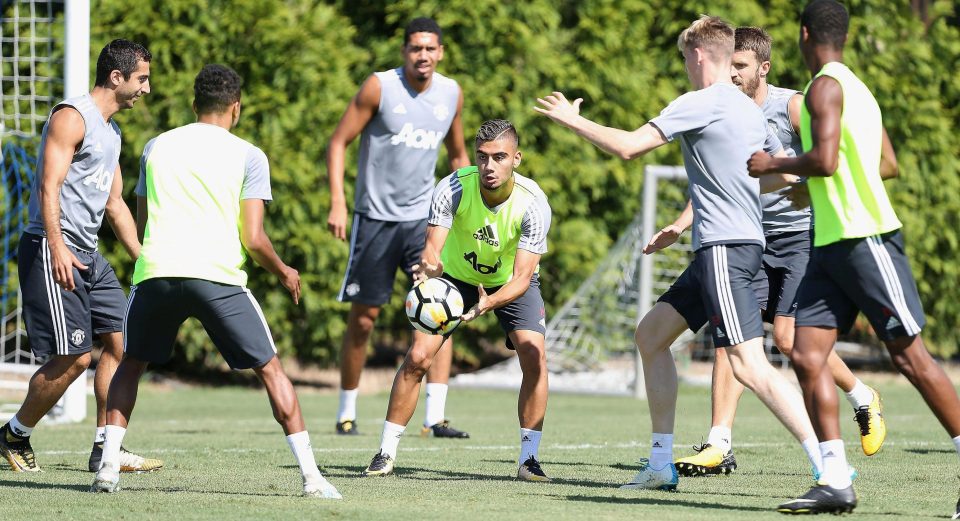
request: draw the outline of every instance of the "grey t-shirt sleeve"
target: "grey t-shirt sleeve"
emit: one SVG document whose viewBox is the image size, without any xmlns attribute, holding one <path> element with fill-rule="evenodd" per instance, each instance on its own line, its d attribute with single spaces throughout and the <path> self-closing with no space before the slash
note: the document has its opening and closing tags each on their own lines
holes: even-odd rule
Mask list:
<svg viewBox="0 0 960 521">
<path fill-rule="evenodd" d="M 156 138 L 152 138 L 146 145 L 140 159 L 140 167 L 137 185 L 135 188 L 135 195 L 142 197 L 147 197 L 146 178 L 146 167 L 149 155 L 155 143 Z"/>
<path fill-rule="evenodd" d="M 522 218 L 521 223 L 521 233 L 518 245 L 518 249 L 526 250 L 536 254 L 543 254 L 547 252 L 547 236 L 551 223 L 552 214 L 551 209 L 545 197 L 537 197 L 527 209 Z"/>
<path fill-rule="evenodd" d="M 272 195 L 270 181 L 270 175 L 268 159 L 263 151 L 256 147 L 251 147 L 246 158 L 244 178 L 240 196 L 240 200 L 253 199 L 260 199 L 266 201 L 272 201 Z"/>
<path fill-rule="evenodd" d="M 661 111 L 660 115 L 652 119 L 649 123 L 657 127 L 668 141 L 672 141 L 678 136 L 687 132 L 700 129 L 706 126 L 714 120 L 716 116 L 715 104 L 711 96 L 704 94 L 704 91 L 695 91 L 686 93 L 677 98 Z"/>
<path fill-rule="evenodd" d="M 452 228 L 454 217 L 459 206 L 462 194 L 462 186 L 456 173 L 442 179 L 436 186 L 432 199 L 428 221 L 429 224 L 449 229 Z"/>
</svg>

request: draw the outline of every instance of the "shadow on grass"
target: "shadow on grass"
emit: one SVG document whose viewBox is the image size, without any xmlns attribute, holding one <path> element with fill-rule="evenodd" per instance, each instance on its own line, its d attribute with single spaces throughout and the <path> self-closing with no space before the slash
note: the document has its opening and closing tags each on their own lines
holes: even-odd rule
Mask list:
<svg viewBox="0 0 960 521">
<path fill-rule="evenodd" d="M 404 480 L 442 481 L 494 481 L 515 483 L 519 480 L 511 473 L 501 474 L 485 474 L 404 466 L 395 468 L 393 475 Z M 347 466 L 325 465 L 326 470 L 324 474 L 328 477 L 344 478 L 379 479 L 383 478 L 366 477 L 362 475 L 363 468 L 358 466 Z M 607 482 L 601 482 L 585 480 L 572 480 L 553 477 L 552 484 L 561 485 L 611 489 L 617 485 Z M 512 460 L 506 462 L 513 464 Z M 507 469 L 513 469 L 512 465 Z"/>
<path fill-rule="evenodd" d="M 485 474 L 404 466 L 395 468 L 394 477 L 406 480 L 427 481 L 484 481 L 517 483 L 518 479 L 511 474 Z M 552 482 L 547 484 L 537 484 L 546 487 L 558 485 L 615 491 L 623 483 L 631 477 L 625 474 L 622 481 L 614 482 L 604 482 L 580 479 L 568 479 L 551 475 Z M 374 480 L 383 478 L 366 477 L 362 475 L 363 468 L 356 466 L 347 466 L 325 465 L 321 470 L 323 474 L 329 478 L 364 479 Z M 752 497 L 783 501 L 784 497 L 729 491 L 725 491 L 722 495 L 729 496 Z M 512 459 L 504 462 L 512 464 Z M 551 463 L 546 463 L 547 469 Z"/>
<path fill-rule="evenodd" d="M 598 467 L 630 470 L 630 467 L 619 463 L 611 465 L 605 463 L 601 463 L 577 461 L 563 461 L 545 460 L 541 462 L 543 466 L 548 468 L 554 466 L 588 467 Z M 480 462 L 493 463 L 514 464 L 516 460 L 510 459 L 481 459 Z"/>
<path fill-rule="evenodd" d="M 127 487 L 121 479 L 121 494 L 128 492 L 135 493 L 148 493 L 152 492 L 202 494 L 208 495 L 269 497 L 294 497 L 299 495 L 299 490 L 293 489 L 289 492 L 279 491 L 275 493 L 263 492 L 256 493 L 252 492 L 196 489 L 183 487 Z M 70 484 L 4 480 L 0 480 L 0 488 L 9 486 L 9 487 L 33 489 L 50 491 L 54 490 L 90 493 L 90 484 Z"/>
<path fill-rule="evenodd" d="M 26 488 L 44 490 L 70 490 L 84 492 L 89 492 L 91 485 L 77 484 L 47 483 L 41 482 L 24 481 L 0 480 L 0 487 L 4 487 L 6 486 L 20 488 Z"/>
<path fill-rule="evenodd" d="M 687 499 L 664 497 L 642 497 L 630 498 L 607 496 L 566 495 L 568 496 L 553 496 L 560 500 L 598 503 L 613 504 L 663 506 L 674 506 L 692 508 L 700 508 L 720 510 L 733 510 L 757 512 L 767 512 L 774 513 L 777 505 L 783 500 L 773 503 L 768 507 L 761 507 L 742 505 L 736 505 L 713 502 L 694 498 Z M 885 512 L 868 512 L 868 515 L 901 517 L 905 519 L 941 519 L 943 516 L 917 514 L 916 512 L 902 512 L 889 511 Z M 751 494 L 742 494 L 725 492 L 723 496 L 736 496 L 765 497 Z M 683 493 L 672 492 L 665 492 L 664 495 L 678 495 Z M 703 494 L 689 494 L 689 496 L 703 497 Z"/>
<path fill-rule="evenodd" d="M 932 454 L 953 454 L 957 451 L 954 449 L 923 449 L 909 448 L 904 450 L 904 452 L 923 455 Z"/>
<path fill-rule="evenodd" d="M 72 472 L 77 473 L 88 474 L 93 480 L 94 473 L 88 471 L 87 467 L 81 467 L 77 465 L 74 465 L 62 463 L 56 464 L 48 464 L 41 467 L 45 470 L 55 470 L 59 472 Z"/>
<path fill-rule="evenodd" d="M 660 506 L 677 506 L 681 507 L 760 512 L 774 512 L 776 504 L 768 508 L 708 502 L 697 499 L 678 499 L 655 497 L 643 497 L 629 498 L 609 496 L 598 496 L 568 495 L 557 498 L 562 500 L 584 502 L 614 504 Z"/>
</svg>

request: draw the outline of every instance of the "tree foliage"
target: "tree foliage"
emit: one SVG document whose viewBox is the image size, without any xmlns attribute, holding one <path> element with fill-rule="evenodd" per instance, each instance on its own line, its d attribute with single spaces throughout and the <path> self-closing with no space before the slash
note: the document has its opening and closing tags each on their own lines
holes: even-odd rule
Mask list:
<svg viewBox="0 0 960 521">
<path fill-rule="evenodd" d="M 536 98 L 556 89 L 583 100 L 584 115 L 609 126 L 632 129 L 641 125 L 689 86 L 675 42 L 680 31 L 701 13 L 717 14 L 736 24 L 766 26 L 775 39 L 771 83 L 801 89 L 809 79 L 796 46 L 800 5 L 791 0 L 690 2 L 678 0 L 538 0 L 505 3 L 496 0 L 348 1 L 321 3 L 302 0 L 95 0 L 92 4 L 92 49 L 97 49 L 115 36 L 143 41 L 153 53 L 151 93 L 132 110 L 117 116 L 125 135 L 122 163 L 129 197 L 136 178 L 138 156 L 146 142 L 159 132 L 191 122 L 192 80 L 203 64 L 216 61 L 234 67 L 245 79 L 242 120 L 235 133 L 261 146 L 271 160 L 274 201 L 268 208 L 267 229 L 283 259 L 300 270 L 306 290 L 301 305 L 295 307 L 274 278 L 260 268 L 251 268 L 250 287 L 261 301 L 281 353 L 320 363 L 334 362 L 345 327 L 346 306 L 335 302 L 347 257 L 347 245 L 332 238 L 325 228 L 329 199 L 324 162 L 326 143 L 349 100 L 367 74 L 399 65 L 404 23 L 414 16 L 434 16 L 443 28 L 446 57 L 438 69 L 459 81 L 465 93 L 464 123 L 468 140 L 483 119 L 510 118 L 520 130 L 524 160 L 519 171 L 534 178 L 549 196 L 554 215 L 549 252 L 542 262 L 543 294 L 554 312 L 591 271 L 639 208 L 644 164 L 681 164 L 679 146 L 668 146 L 641 160 L 626 163 L 603 153 L 532 111 Z M 960 33 L 950 22 L 950 2 L 937 2 L 928 29 L 903 3 L 878 0 L 849 0 L 853 18 L 846 60 L 874 90 L 900 158 L 901 178 L 887 185 L 905 225 L 908 247 L 928 315 L 928 342 L 943 354 L 955 353 L 960 339 L 960 268 L 954 259 L 960 245 L 960 178 L 957 165 L 960 141 L 954 129 L 960 105 L 960 87 L 953 72 L 960 63 Z M 491 319 L 457 333 L 459 360 L 475 363 L 480 338 L 499 338 L 499 330 Z M 400 304 L 405 281 L 398 279 L 395 299 L 385 308 L 378 327 L 390 337 L 402 340 L 406 330 Z M 207 359 L 213 348 L 195 325 L 180 336 L 190 360 Z M 108 231 L 103 246 L 124 281 L 133 268 Z M 356 143 L 348 155 L 348 199 L 352 196 Z M 437 174 L 444 174 L 446 159 L 441 156 Z"/>
</svg>

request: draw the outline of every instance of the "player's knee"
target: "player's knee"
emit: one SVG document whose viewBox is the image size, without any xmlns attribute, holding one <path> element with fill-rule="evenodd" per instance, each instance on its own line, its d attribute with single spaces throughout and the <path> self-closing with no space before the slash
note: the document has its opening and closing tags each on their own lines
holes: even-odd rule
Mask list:
<svg viewBox="0 0 960 521">
<path fill-rule="evenodd" d="M 799 376 L 814 374 L 825 367 L 826 361 L 826 357 L 817 351 L 792 349 L 789 354 L 790 360 Z"/>
<path fill-rule="evenodd" d="M 735 379 L 748 388 L 752 390 L 756 387 L 758 382 L 757 375 L 766 368 L 756 366 L 758 365 L 740 357 L 730 356 L 730 365 Z"/>
<path fill-rule="evenodd" d="M 362 314 L 355 317 L 351 324 L 354 334 L 369 336 L 371 333 L 375 325 L 375 317 L 366 314 Z"/>
<path fill-rule="evenodd" d="M 647 356 L 655 354 L 664 349 L 661 343 L 656 341 L 654 335 L 647 331 L 642 326 L 638 326 L 635 332 L 635 344 L 641 356 Z"/>
<path fill-rule="evenodd" d="M 890 352 L 892 362 L 898 371 L 911 381 L 915 381 L 919 374 L 923 372 L 926 360 L 922 360 L 924 354 L 932 361 L 928 354 L 924 349 L 924 353 L 913 353 L 905 349 Z"/>
<path fill-rule="evenodd" d="M 791 354 L 793 351 L 793 333 L 782 333 L 774 332 L 774 342 L 777 348 L 782 354 L 788 358 L 791 358 Z"/>
<path fill-rule="evenodd" d="M 89 352 L 78 355 L 57 356 L 53 359 L 57 372 L 63 373 L 72 378 L 78 376 L 89 367 L 92 359 L 91 354 Z"/>
<path fill-rule="evenodd" d="M 532 341 L 524 341 L 514 346 L 519 356 L 523 358 L 526 363 L 525 365 L 532 370 L 538 370 L 545 369 L 546 365 L 545 347 L 541 343 Z"/>
<path fill-rule="evenodd" d="M 431 365 L 432 358 L 428 356 L 426 350 L 414 345 L 409 351 L 403 364 L 402 370 L 407 374 L 414 377 L 418 380 L 422 379 Z"/>
</svg>

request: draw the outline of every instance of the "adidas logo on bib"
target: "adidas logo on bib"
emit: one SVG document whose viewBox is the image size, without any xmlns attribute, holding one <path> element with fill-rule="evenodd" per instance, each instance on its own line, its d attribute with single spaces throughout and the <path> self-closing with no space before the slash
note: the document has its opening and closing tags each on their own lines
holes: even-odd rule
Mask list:
<svg viewBox="0 0 960 521">
<path fill-rule="evenodd" d="M 499 238 L 496 229 L 491 223 L 478 229 L 473 235 L 475 239 L 485 242 L 494 247 L 499 247 Z"/>
</svg>

